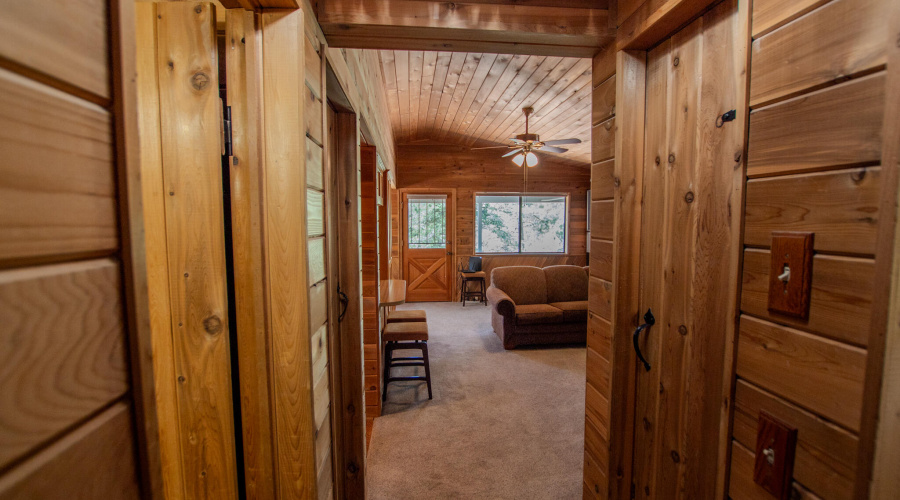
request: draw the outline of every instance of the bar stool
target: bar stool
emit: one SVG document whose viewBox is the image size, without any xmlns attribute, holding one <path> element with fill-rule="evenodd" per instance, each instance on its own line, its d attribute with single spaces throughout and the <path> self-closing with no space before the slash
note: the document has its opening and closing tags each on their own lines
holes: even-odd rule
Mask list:
<svg viewBox="0 0 900 500">
<path fill-rule="evenodd" d="M 387 313 L 386 319 L 386 323 L 415 322 L 426 322 L 426 312 L 423 310 L 395 310 Z"/>
<path fill-rule="evenodd" d="M 464 307 L 467 300 L 477 300 L 487 306 L 486 293 L 486 286 L 485 279 L 487 274 L 483 271 L 475 272 L 461 272 L 461 285 L 460 289 L 461 301 Z M 470 288 L 470 283 L 478 286 L 475 288 Z"/>
<path fill-rule="evenodd" d="M 386 401 L 388 386 L 389 382 L 424 380 L 427 384 L 429 400 L 433 399 L 427 346 L 428 334 L 427 323 L 423 321 L 387 322 L 383 331 L 382 340 L 386 342 L 383 362 L 384 362 L 383 390 L 382 401 Z M 423 366 L 425 371 L 425 376 L 402 376 L 392 377 L 390 373 L 392 367 Z M 393 357 L 394 350 L 419 349 L 422 353 L 422 357 Z"/>
</svg>

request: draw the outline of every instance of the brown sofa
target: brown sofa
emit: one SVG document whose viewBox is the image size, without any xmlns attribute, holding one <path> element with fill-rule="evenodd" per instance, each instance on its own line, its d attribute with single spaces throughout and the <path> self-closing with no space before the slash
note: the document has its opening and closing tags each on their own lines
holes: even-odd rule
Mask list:
<svg viewBox="0 0 900 500">
<path fill-rule="evenodd" d="M 487 291 L 487 298 L 492 307 L 492 325 L 495 332 L 500 338 L 506 350 L 525 345 L 586 343 L 588 298 L 588 268 L 569 265 L 557 265 L 543 268 L 528 266 L 514 266 L 494 268 L 491 273 L 491 285 Z"/>
</svg>

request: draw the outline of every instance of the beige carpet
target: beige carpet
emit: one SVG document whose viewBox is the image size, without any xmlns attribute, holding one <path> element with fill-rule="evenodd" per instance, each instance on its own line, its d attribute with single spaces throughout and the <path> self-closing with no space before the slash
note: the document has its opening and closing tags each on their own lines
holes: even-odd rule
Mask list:
<svg viewBox="0 0 900 500">
<path fill-rule="evenodd" d="M 404 309 L 426 309 L 430 335 L 429 343 L 434 399 L 429 402 L 424 382 L 392 382 L 383 416 L 375 419 L 367 466 L 367 491 L 370 499 L 574 499 L 582 497 L 585 347 L 546 348 L 505 351 L 490 325 L 490 308 L 471 303 L 464 308 L 458 303 L 403 304 Z"/>
</svg>

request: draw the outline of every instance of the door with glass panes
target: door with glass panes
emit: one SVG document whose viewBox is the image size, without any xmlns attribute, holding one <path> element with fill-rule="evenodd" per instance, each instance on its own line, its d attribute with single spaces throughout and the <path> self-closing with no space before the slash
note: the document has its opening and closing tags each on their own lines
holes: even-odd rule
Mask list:
<svg viewBox="0 0 900 500">
<path fill-rule="evenodd" d="M 403 193 L 401 218 L 403 225 L 402 233 L 403 243 L 403 260 L 404 278 L 407 282 L 407 302 L 448 301 L 452 300 L 452 226 L 451 222 L 452 192 L 409 193 Z"/>
</svg>

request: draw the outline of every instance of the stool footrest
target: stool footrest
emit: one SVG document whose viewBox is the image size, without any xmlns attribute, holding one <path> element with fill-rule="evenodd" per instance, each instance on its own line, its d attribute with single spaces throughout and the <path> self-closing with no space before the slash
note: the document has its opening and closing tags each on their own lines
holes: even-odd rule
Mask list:
<svg viewBox="0 0 900 500">
<path fill-rule="evenodd" d="M 407 376 L 405 377 L 392 377 L 387 380 L 388 384 L 389 382 L 400 381 L 417 381 L 426 380 L 427 382 L 427 377 L 419 376 Z"/>
<path fill-rule="evenodd" d="M 405 362 L 395 363 L 397 362 L 391 363 L 391 364 L 389 368 L 402 367 L 409 367 L 424 366 L 424 361 L 422 362 Z"/>
</svg>

